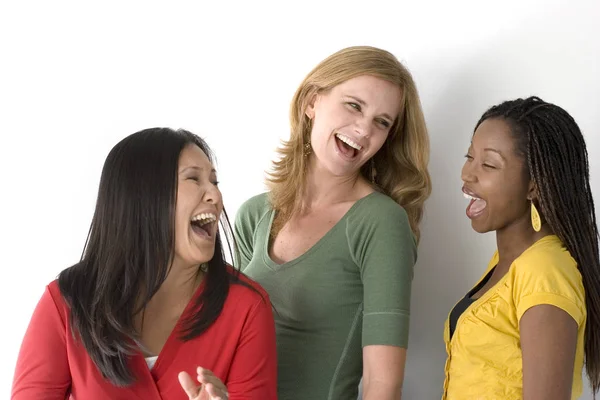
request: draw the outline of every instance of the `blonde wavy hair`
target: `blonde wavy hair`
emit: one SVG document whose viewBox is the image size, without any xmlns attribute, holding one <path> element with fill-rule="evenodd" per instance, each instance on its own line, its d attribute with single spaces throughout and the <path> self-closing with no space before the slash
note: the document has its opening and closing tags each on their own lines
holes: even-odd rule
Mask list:
<svg viewBox="0 0 600 400">
<path fill-rule="evenodd" d="M 348 80 L 361 75 L 370 75 L 398 85 L 402 91 L 401 111 L 390 130 L 390 134 L 382 147 L 373 157 L 373 162 L 367 162 L 361 169 L 361 174 L 371 182 L 371 170 L 374 166 L 377 173 L 376 185 L 378 190 L 389 196 L 407 211 L 411 228 L 418 241 L 420 234 L 419 225 L 423 215 L 424 204 L 431 192 L 431 182 L 428 170 L 429 154 L 429 139 L 417 89 L 410 72 L 390 53 L 384 50 L 367 46 L 357 46 L 343 49 L 331 55 L 315 67 L 306 77 L 297 90 L 292 100 L 290 113 L 291 133 L 289 140 L 283 142 L 278 151 L 280 158 L 273 162 L 272 170 L 268 172 L 267 185 L 270 191 L 269 200 L 276 213 L 271 239 L 275 236 L 292 215 L 300 210 L 301 196 L 305 186 L 307 159 L 304 155 L 304 147 L 310 140 L 312 125 L 305 112 L 310 101 L 316 94 L 325 92 Z"/>
</svg>

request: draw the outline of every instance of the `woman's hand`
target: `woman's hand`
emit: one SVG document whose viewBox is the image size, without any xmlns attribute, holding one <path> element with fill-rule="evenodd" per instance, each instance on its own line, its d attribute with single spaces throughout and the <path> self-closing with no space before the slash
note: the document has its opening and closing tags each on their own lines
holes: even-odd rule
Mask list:
<svg viewBox="0 0 600 400">
<path fill-rule="evenodd" d="M 200 367 L 197 368 L 197 380 L 200 384 L 198 386 L 187 372 L 180 372 L 178 376 L 180 384 L 188 396 L 190 400 L 228 400 L 228 394 L 226 386 L 210 371 Z"/>
</svg>

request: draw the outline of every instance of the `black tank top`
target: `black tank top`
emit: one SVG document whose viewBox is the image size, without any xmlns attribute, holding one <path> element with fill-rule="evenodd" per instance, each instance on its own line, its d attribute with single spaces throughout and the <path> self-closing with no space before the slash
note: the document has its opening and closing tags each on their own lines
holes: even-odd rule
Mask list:
<svg viewBox="0 0 600 400">
<path fill-rule="evenodd" d="M 450 338 L 452 337 L 456 327 L 457 322 L 459 318 L 471 304 L 478 300 L 470 298 L 475 294 L 488 282 L 492 275 L 495 268 L 494 266 L 488 273 L 480 283 L 474 288 L 466 294 L 464 298 L 459 301 L 452 310 L 450 314 L 449 326 L 450 330 Z"/>
</svg>

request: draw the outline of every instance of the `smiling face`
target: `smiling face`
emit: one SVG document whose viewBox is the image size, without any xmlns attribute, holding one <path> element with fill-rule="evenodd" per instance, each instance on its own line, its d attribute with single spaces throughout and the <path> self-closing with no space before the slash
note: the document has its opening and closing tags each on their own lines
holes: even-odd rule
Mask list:
<svg viewBox="0 0 600 400">
<path fill-rule="evenodd" d="M 462 171 L 463 191 L 470 201 L 466 212 L 471 221 L 474 230 L 481 233 L 500 230 L 519 223 L 530 228 L 530 201 L 534 195 L 533 185 L 528 175 L 525 158 L 515 150 L 515 144 L 510 127 L 503 119 L 487 119 L 479 125 L 473 136 Z"/>
<path fill-rule="evenodd" d="M 388 136 L 391 128 L 401 110 L 401 91 L 398 86 L 390 82 L 372 76 L 362 75 L 348 80 L 326 92 L 317 94 L 305 112 L 312 121 L 311 144 L 317 162 L 335 176 L 350 176 L 357 173 L 364 164 L 381 148 Z"/>
<path fill-rule="evenodd" d="M 215 251 L 215 242 L 218 231 L 218 221 L 223 209 L 221 193 L 217 186 L 216 173 L 212 164 L 204 152 L 197 145 L 188 145 L 182 150 L 179 161 L 178 174 L 177 197 L 175 216 L 175 254 L 174 261 L 181 264 L 190 266 L 202 264 L 212 259 Z"/>
</svg>

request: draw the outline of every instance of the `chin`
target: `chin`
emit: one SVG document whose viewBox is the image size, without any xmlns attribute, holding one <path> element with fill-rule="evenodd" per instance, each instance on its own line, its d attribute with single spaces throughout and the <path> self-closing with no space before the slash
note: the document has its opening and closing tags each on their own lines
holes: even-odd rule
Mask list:
<svg viewBox="0 0 600 400">
<path fill-rule="evenodd" d="M 482 234 L 491 232 L 495 230 L 496 229 L 490 228 L 480 223 L 479 225 L 477 222 L 472 220 L 471 223 L 472 229 L 476 232 Z"/>
<path fill-rule="evenodd" d="M 340 165 L 334 162 L 332 162 L 327 165 L 326 164 L 326 168 L 333 176 L 340 177 L 344 177 L 351 176 L 357 173 L 360 169 L 361 168 L 350 168 L 349 169 L 347 165 Z"/>
<path fill-rule="evenodd" d="M 198 255 L 195 257 L 194 258 L 194 264 L 202 264 L 206 263 L 210 261 L 214 258 L 214 253 L 209 254 L 205 253 L 206 254 Z"/>
</svg>

